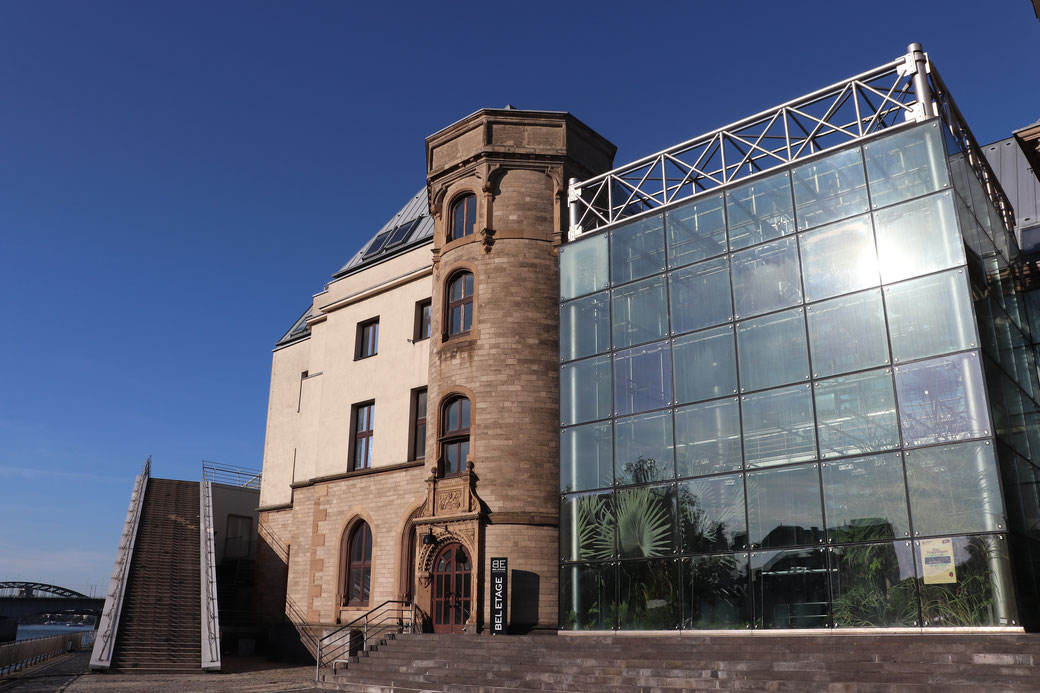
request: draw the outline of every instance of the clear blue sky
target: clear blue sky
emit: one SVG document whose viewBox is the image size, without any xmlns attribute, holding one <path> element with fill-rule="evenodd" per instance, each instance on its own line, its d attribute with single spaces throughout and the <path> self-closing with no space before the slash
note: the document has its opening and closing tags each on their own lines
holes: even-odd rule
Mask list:
<svg viewBox="0 0 1040 693">
<path fill-rule="evenodd" d="M 424 182 L 424 137 L 483 106 L 568 110 L 618 145 L 620 164 L 888 61 L 919 40 L 939 67 L 979 140 L 986 144 L 1040 118 L 1040 25 L 1028 0 L 910 2 L 896 6 L 823 2 L 689 2 L 639 4 L 602 2 L 422 3 L 379 2 L 0 0 L 0 441 L 0 579 L 34 579 L 72 586 L 107 583 L 134 476 L 150 454 L 154 476 L 197 480 L 202 459 L 258 468 L 262 459 L 272 346 L 329 278 Z"/>
</svg>

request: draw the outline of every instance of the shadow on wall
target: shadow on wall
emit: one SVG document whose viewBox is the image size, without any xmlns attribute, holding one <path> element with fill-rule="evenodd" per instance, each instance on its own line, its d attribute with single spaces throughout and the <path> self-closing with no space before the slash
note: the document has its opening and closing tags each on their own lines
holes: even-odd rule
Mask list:
<svg viewBox="0 0 1040 693">
<path fill-rule="evenodd" d="M 514 634 L 526 634 L 538 625 L 538 614 L 540 583 L 540 576 L 533 572 L 521 570 L 511 570 L 511 576 L 509 633 Z"/>
</svg>

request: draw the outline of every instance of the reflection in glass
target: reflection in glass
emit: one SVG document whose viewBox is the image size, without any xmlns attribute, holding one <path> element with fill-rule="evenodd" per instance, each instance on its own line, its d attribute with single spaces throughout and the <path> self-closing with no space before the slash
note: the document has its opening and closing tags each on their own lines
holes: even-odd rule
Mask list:
<svg viewBox="0 0 1040 693">
<path fill-rule="evenodd" d="M 730 292 L 729 262 L 727 258 L 719 258 L 672 272 L 669 276 L 669 292 L 672 329 L 674 333 L 681 333 L 729 321 L 733 316 Z"/>
<path fill-rule="evenodd" d="M 835 627 L 912 627 L 918 624 L 918 601 L 913 548 L 910 541 L 831 547 L 829 552 L 831 565 L 830 580 L 831 585 L 833 622 Z"/>
<path fill-rule="evenodd" d="M 561 366 L 560 383 L 560 402 L 561 424 L 566 425 L 610 417 L 611 413 L 611 362 L 609 356 L 602 356 Z"/>
<path fill-rule="evenodd" d="M 864 146 L 867 174 L 872 200 L 875 208 L 884 206 L 941 189 L 949 184 L 945 155 L 937 120 L 920 127 L 905 129 L 878 139 Z"/>
<path fill-rule="evenodd" d="M 951 190 L 927 197 L 914 200 L 876 212 L 874 216 L 880 269 L 883 283 L 889 283 L 959 265 L 964 263 L 963 247 L 959 234 Z"/>
<path fill-rule="evenodd" d="M 919 536 L 994 531 L 1005 529 L 1004 511 L 1000 493 L 997 466 L 993 446 L 988 442 L 977 441 L 955 445 L 928 448 L 904 452 L 911 510 L 915 534 Z"/>
<path fill-rule="evenodd" d="M 561 306 L 560 323 L 560 352 L 562 360 L 570 360 L 605 352 L 610 349 L 610 306 L 609 297 L 606 292 L 597 294 L 566 303 Z"/>
<path fill-rule="evenodd" d="M 612 326 L 613 342 L 616 347 L 621 348 L 661 338 L 668 334 L 668 312 L 664 277 L 659 276 L 612 290 Z"/>
<path fill-rule="evenodd" d="M 565 492 L 607 487 L 613 484 L 613 453 L 611 423 L 604 422 L 564 429 L 561 433 L 560 489 Z"/>
<path fill-rule="evenodd" d="M 808 322 L 813 371 L 814 377 L 821 377 L 888 364 L 889 359 L 881 292 L 878 288 L 843 296 L 809 306 L 805 310 Z"/>
<path fill-rule="evenodd" d="M 608 630 L 616 627 L 615 579 L 615 567 L 609 564 L 598 565 L 563 565 L 560 570 L 560 614 L 561 628 L 568 630 Z"/>
<path fill-rule="evenodd" d="M 615 478 L 617 484 L 645 483 L 665 479 L 670 479 L 674 477 L 672 411 L 661 411 L 617 420 L 615 424 Z"/>
<path fill-rule="evenodd" d="M 822 472 L 827 528 L 830 541 L 841 543 L 880 539 L 891 539 L 909 536 L 910 531 L 901 456 L 898 452 L 826 463 L 822 465 Z"/>
<path fill-rule="evenodd" d="M 969 348 L 976 346 L 970 294 L 964 270 L 958 269 L 885 287 L 885 298 L 888 314 L 893 354 L 896 361 L 906 361 Z"/>
<path fill-rule="evenodd" d="M 669 405 L 672 399 L 670 351 L 668 342 L 661 342 L 616 353 L 614 360 L 614 383 L 615 413 L 619 416 L 663 407 Z"/>
<path fill-rule="evenodd" d="M 794 168 L 792 174 L 799 231 L 868 211 L 867 193 L 862 159 L 859 147 L 835 153 Z"/>
<path fill-rule="evenodd" d="M 789 173 L 782 172 L 730 190 L 726 194 L 730 249 L 738 249 L 795 232 L 792 198 Z"/>
<path fill-rule="evenodd" d="M 676 207 L 666 213 L 666 223 L 668 234 L 669 267 L 677 267 L 721 254 L 726 251 L 726 231 L 723 207 L 723 195 L 717 194 Z"/>
<path fill-rule="evenodd" d="M 800 239 L 800 251 L 806 300 L 814 301 L 878 285 L 879 281 L 879 271 L 870 215 L 843 221 L 803 234 Z"/>
<path fill-rule="evenodd" d="M 1003 535 L 969 536 L 914 541 L 924 626 L 1011 626 L 1017 619 L 1006 540 Z"/>
<path fill-rule="evenodd" d="M 672 343 L 676 401 L 682 403 L 712 398 L 737 393 L 736 358 L 732 326 L 724 326 L 676 338 Z"/>
<path fill-rule="evenodd" d="M 895 367 L 895 375 L 904 445 L 909 447 L 961 440 L 989 434 L 984 396 L 984 386 L 976 351 Z"/>
<path fill-rule="evenodd" d="M 899 447 L 899 435 L 891 373 L 886 370 L 868 372 L 815 382 L 814 391 L 818 425 L 818 434 L 821 458 L 825 458 L 876 452 Z"/>
<path fill-rule="evenodd" d="M 733 398 L 684 407 L 675 410 L 675 448 L 678 477 L 697 476 L 740 469 L 742 463 L 739 406 L 737 400 Z"/>
<path fill-rule="evenodd" d="M 743 425 L 745 460 L 748 467 L 762 467 L 816 459 L 816 444 L 811 391 L 808 385 L 797 385 L 791 387 L 742 396 Z"/>
<path fill-rule="evenodd" d="M 609 281 L 608 245 L 606 233 L 580 239 L 560 247 L 561 299 L 564 300 L 607 288 Z"/>
<path fill-rule="evenodd" d="M 612 281 L 615 285 L 627 282 L 662 271 L 665 266 L 663 215 L 658 214 L 613 229 L 610 233 L 610 246 Z"/>
<path fill-rule="evenodd" d="M 560 560 L 571 561 L 591 559 L 608 559 L 613 557 L 615 553 L 613 529 L 613 497 L 609 491 L 563 495 L 560 502 Z"/>
<path fill-rule="evenodd" d="M 737 474 L 697 479 L 680 483 L 678 487 L 678 507 L 680 531 L 680 551 L 696 553 L 720 552 L 744 548 L 747 543 L 747 529 L 745 517 L 744 488 L 743 475 Z"/>
<path fill-rule="evenodd" d="M 804 315 L 802 308 L 798 308 L 738 323 L 737 327 L 740 376 L 741 391 L 760 389 L 808 379 L 809 374 Z"/>
<path fill-rule="evenodd" d="M 619 556 L 623 558 L 655 557 L 671 554 L 674 549 L 675 498 L 672 485 L 658 485 L 619 490 L 616 495 L 616 533 L 613 527 L 604 527 L 601 531 L 609 532 L 616 536 Z"/>
<path fill-rule="evenodd" d="M 772 547 L 806 544 L 816 544 L 823 541 L 823 519 L 818 469 L 816 463 L 798 466 L 751 472 L 747 473 L 747 492 L 750 542 L 753 546 Z"/>
<path fill-rule="evenodd" d="M 823 549 L 797 549 L 795 550 L 756 552 L 751 554 L 751 582 L 755 605 L 756 627 L 770 629 L 813 628 L 823 628 L 829 625 L 828 593 L 827 589 L 828 575 L 826 554 Z"/>
<path fill-rule="evenodd" d="M 678 564 L 675 558 L 651 561 L 621 562 L 618 571 L 619 599 L 619 630 L 673 630 L 679 627 L 681 616 Z"/>
<path fill-rule="evenodd" d="M 737 317 L 746 317 L 772 311 L 799 303 L 802 299 L 797 242 L 796 238 L 790 237 L 734 254 L 732 260 L 734 310 Z"/>
<path fill-rule="evenodd" d="M 748 587 L 748 553 L 688 558 L 681 561 L 683 598 L 683 629 L 745 629 L 751 626 L 751 600 Z"/>
</svg>

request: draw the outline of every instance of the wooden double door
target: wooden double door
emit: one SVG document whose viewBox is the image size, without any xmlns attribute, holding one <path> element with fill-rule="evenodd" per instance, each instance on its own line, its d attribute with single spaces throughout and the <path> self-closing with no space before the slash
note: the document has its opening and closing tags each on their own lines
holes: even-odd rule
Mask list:
<svg viewBox="0 0 1040 693">
<path fill-rule="evenodd" d="M 433 630 L 438 633 L 462 633 L 465 625 L 470 617 L 472 605 L 472 594 L 471 577 L 472 569 L 470 557 L 461 543 L 452 543 L 443 547 L 435 558 L 432 578 L 433 594 Z"/>
</svg>

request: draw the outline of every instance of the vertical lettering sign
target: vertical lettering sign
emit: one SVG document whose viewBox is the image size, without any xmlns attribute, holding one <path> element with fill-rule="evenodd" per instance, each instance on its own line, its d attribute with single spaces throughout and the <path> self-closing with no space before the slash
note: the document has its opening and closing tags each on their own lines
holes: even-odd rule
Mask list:
<svg viewBox="0 0 1040 693">
<path fill-rule="evenodd" d="M 507 633 L 507 619 L 508 585 L 507 581 L 508 571 L 508 559 L 503 557 L 491 559 L 491 635 L 503 635 Z"/>
</svg>

